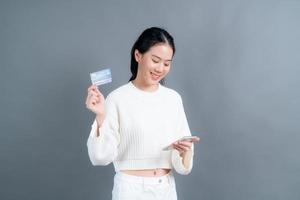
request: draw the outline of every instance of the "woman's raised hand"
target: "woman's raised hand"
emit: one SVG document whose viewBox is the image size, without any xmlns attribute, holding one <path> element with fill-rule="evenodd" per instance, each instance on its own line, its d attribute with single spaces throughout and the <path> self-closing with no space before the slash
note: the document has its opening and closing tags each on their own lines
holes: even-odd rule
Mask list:
<svg viewBox="0 0 300 200">
<path fill-rule="evenodd" d="M 88 89 L 87 91 L 88 95 L 87 93 L 86 103 L 86 107 L 97 115 L 97 117 L 104 117 L 104 113 L 105 105 L 104 107 L 105 99 L 103 95 L 98 89 L 96 85 L 91 85 Z"/>
</svg>

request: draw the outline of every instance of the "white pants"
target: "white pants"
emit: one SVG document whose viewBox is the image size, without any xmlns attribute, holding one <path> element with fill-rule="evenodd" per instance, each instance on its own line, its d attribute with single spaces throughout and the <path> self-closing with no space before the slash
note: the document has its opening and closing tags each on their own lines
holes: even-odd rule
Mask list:
<svg viewBox="0 0 300 200">
<path fill-rule="evenodd" d="M 171 170 L 168 174 L 158 177 L 145 177 L 129 175 L 120 171 L 115 174 L 114 179 L 114 184 L 112 192 L 112 200 L 177 200 L 176 186 L 174 177 Z"/>
</svg>

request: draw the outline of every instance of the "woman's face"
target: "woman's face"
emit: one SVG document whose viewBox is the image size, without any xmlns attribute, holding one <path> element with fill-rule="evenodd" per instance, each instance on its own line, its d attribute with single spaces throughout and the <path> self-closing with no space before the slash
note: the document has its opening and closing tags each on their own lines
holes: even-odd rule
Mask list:
<svg viewBox="0 0 300 200">
<path fill-rule="evenodd" d="M 137 76 L 136 78 L 144 84 L 149 86 L 153 85 L 157 85 L 161 79 L 163 79 L 168 73 L 170 71 L 171 63 L 173 55 L 173 51 L 171 47 L 167 44 L 163 43 L 159 43 L 151 47 L 148 51 L 143 54 L 142 54 L 137 50 L 135 50 L 135 58 L 138 63 L 138 71 Z"/>
</svg>

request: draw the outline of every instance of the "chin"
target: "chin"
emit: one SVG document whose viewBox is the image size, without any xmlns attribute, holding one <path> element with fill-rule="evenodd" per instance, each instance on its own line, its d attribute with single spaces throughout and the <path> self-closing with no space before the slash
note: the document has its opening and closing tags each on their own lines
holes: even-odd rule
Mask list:
<svg viewBox="0 0 300 200">
<path fill-rule="evenodd" d="M 161 80 L 162 79 L 154 80 L 150 78 L 150 79 L 149 83 L 153 85 L 154 85 L 158 84 Z"/>
</svg>

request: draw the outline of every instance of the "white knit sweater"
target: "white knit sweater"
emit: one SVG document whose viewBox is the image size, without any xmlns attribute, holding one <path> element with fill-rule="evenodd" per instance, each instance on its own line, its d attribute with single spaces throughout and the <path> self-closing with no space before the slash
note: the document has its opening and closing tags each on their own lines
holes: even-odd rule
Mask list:
<svg viewBox="0 0 300 200">
<path fill-rule="evenodd" d="M 116 172 L 120 170 L 130 170 L 147 169 L 166 168 L 170 169 L 174 168 L 179 174 L 188 174 L 192 170 L 193 164 L 194 145 L 191 151 L 192 155 L 189 161 L 189 167 L 185 169 L 178 151 L 174 149 L 166 151 L 161 150 L 183 136 L 191 135 L 182 102 L 181 96 L 175 91 L 160 84 L 157 90 L 153 92 L 143 91 L 132 84 L 132 81 L 126 84 L 121 86 L 110 93 L 105 100 L 105 119 L 102 125 L 99 129 L 100 133 L 99 137 L 96 136 L 97 122 L 94 120 L 87 143 L 89 157 L 93 165 L 107 165 L 113 162 Z"/>
</svg>

